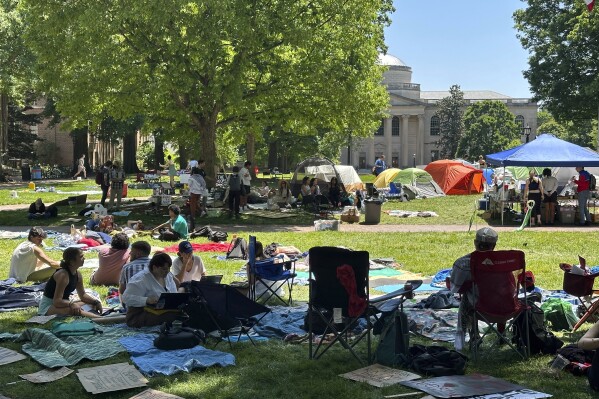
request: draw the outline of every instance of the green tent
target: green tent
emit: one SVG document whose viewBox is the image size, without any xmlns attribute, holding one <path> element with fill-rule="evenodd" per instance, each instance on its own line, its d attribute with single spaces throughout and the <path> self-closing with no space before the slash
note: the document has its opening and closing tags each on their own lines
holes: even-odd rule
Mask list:
<svg viewBox="0 0 599 399">
<path fill-rule="evenodd" d="M 416 168 L 409 168 L 399 171 L 393 179 L 393 183 L 402 183 L 404 194 L 406 194 L 408 199 L 423 198 L 428 198 L 440 196 L 444 196 L 443 190 L 437 184 L 429 173 L 424 170 Z"/>
<path fill-rule="evenodd" d="M 398 182 L 404 185 L 410 185 L 414 186 L 418 183 L 427 183 L 433 180 L 432 176 L 427 172 L 421 169 L 415 168 L 407 168 L 399 171 L 392 181 L 394 182 Z"/>
</svg>

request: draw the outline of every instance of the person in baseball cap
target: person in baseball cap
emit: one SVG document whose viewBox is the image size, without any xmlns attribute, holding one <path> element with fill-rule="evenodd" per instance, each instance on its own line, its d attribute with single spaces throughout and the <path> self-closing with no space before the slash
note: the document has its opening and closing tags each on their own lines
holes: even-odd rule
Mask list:
<svg viewBox="0 0 599 399">
<path fill-rule="evenodd" d="M 498 239 L 498 235 L 496 231 L 489 227 L 485 227 L 480 229 L 476 232 L 475 245 L 476 247 L 476 243 L 483 244 L 493 244 L 493 248 L 489 248 L 492 250 Z M 490 250 L 488 249 L 476 249 L 479 250 Z M 486 245 L 484 246 L 488 248 L 490 246 Z"/>
<path fill-rule="evenodd" d="M 35 226 L 29 230 L 27 241 L 19 244 L 12 254 L 9 274 L 9 278 L 14 278 L 20 283 L 27 281 L 47 281 L 60 266 L 60 262 L 52 259 L 42 250 L 42 240 L 47 237 L 46 233 L 41 227 Z"/>
<path fill-rule="evenodd" d="M 206 270 L 202 260 L 199 256 L 193 254 L 193 245 L 188 241 L 181 241 L 178 245 L 178 257 L 173 261 L 172 270 L 173 275 L 178 279 L 180 283 L 191 281 L 199 281 L 202 277 L 206 275 Z"/>
</svg>

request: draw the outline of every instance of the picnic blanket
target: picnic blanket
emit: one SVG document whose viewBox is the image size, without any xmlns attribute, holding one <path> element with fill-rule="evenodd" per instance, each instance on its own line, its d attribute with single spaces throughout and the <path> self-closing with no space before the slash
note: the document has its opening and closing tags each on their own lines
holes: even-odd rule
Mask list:
<svg viewBox="0 0 599 399">
<path fill-rule="evenodd" d="M 223 367 L 235 365 L 235 358 L 232 354 L 223 352 L 210 350 L 199 345 L 190 349 L 172 350 L 161 350 L 154 347 L 153 342 L 156 337 L 155 334 L 142 333 L 131 336 L 120 338 L 119 342 L 124 346 L 131 356 L 131 359 L 142 373 L 147 376 L 154 376 L 158 374 L 167 375 L 172 375 L 182 371 L 189 372 L 195 368 L 205 368 L 217 365 Z"/>
<path fill-rule="evenodd" d="M 226 243 L 204 243 L 200 244 L 196 243 L 191 243 L 194 252 L 227 252 L 230 244 Z M 163 251 L 169 253 L 176 253 L 179 251 L 178 244 L 170 246 L 164 248 Z"/>
<path fill-rule="evenodd" d="M 430 309 L 403 308 L 409 320 L 415 321 L 415 327 L 411 330 L 416 333 L 423 336 L 437 341 L 454 342 L 457 323 L 457 318 L 458 314 L 457 309 L 436 310 Z"/>
<path fill-rule="evenodd" d="M 84 359 L 101 360 L 111 357 L 125 350 L 118 340 L 124 336 L 138 334 L 139 330 L 130 329 L 116 326 L 97 326 L 103 332 L 92 335 L 65 337 L 61 339 L 48 330 L 36 328 L 27 329 L 17 338 L 17 342 L 26 341 L 21 350 L 30 355 L 32 359 L 46 367 L 51 368 L 75 365 Z"/>
<path fill-rule="evenodd" d="M 390 210 L 386 211 L 382 211 L 386 213 L 390 216 L 402 217 L 406 218 L 411 217 L 436 217 L 439 215 L 432 211 L 414 211 L 394 210 Z"/>
<path fill-rule="evenodd" d="M 261 319 L 259 324 L 253 327 L 254 331 L 261 336 L 271 338 L 283 338 L 287 335 L 292 333 L 300 335 L 305 334 L 305 331 L 301 328 L 304 323 L 304 317 L 307 311 L 307 305 L 305 304 L 301 306 L 293 307 L 275 306 L 271 307 L 271 312 L 268 313 Z"/>
<path fill-rule="evenodd" d="M 273 219 L 287 218 L 297 216 L 297 213 L 279 211 L 257 210 L 251 210 L 244 213 L 248 215 L 266 218 Z"/>
<path fill-rule="evenodd" d="M 45 287 L 45 283 L 28 286 L 13 286 L 17 282 L 13 277 L 6 280 L 0 281 L 0 312 L 20 310 L 30 307 L 37 307 L 43 295 L 43 291 Z"/>
</svg>

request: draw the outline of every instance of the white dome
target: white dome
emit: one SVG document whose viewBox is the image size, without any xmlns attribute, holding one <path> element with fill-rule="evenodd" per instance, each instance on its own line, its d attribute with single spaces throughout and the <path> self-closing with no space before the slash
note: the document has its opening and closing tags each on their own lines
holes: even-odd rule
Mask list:
<svg viewBox="0 0 599 399">
<path fill-rule="evenodd" d="M 380 54 L 380 52 L 378 58 L 378 62 L 380 65 L 389 66 L 402 66 L 407 67 L 407 65 L 400 59 L 399 58 L 389 54 Z"/>
</svg>

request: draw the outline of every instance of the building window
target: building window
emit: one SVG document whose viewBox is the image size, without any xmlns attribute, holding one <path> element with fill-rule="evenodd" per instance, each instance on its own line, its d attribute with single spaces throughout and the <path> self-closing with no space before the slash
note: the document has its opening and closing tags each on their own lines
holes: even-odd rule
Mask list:
<svg viewBox="0 0 599 399">
<path fill-rule="evenodd" d="M 395 116 L 392 119 L 392 136 L 400 136 L 400 122 L 399 117 Z"/>
<path fill-rule="evenodd" d="M 432 116 L 430 122 L 430 135 L 432 136 L 436 136 L 440 134 L 440 121 L 439 117 L 435 116 Z"/>
<path fill-rule="evenodd" d="M 394 153 L 392 156 L 392 167 L 397 168 L 399 168 L 399 158 L 398 154 Z"/>
<path fill-rule="evenodd" d="M 433 162 L 437 160 L 439 160 L 440 154 L 439 150 L 431 150 L 431 162 Z"/>
<path fill-rule="evenodd" d="M 366 164 L 367 166 L 366 159 L 366 153 L 362 152 L 359 155 L 359 169 L 366 169 Z"/>
<path fill-rule="evenodd" d="M 379 127 L 375 133 L 374 135 L 377 136 L 384 136 L 384 120 L 381 120 L 381 123 Z"/>
<path fill-rule="evenodd" d="M 523 127 L 524 129 L 524 117 L 521 115 L 519 115 L 515 117 L 515 123 L 518 124 L 516 125 L 522 129 Z"/>
</svg>

